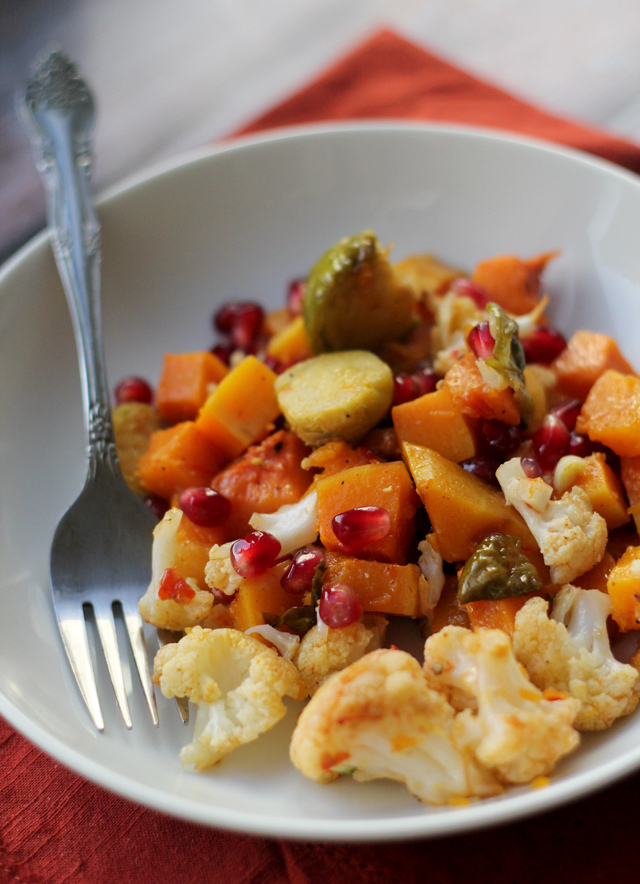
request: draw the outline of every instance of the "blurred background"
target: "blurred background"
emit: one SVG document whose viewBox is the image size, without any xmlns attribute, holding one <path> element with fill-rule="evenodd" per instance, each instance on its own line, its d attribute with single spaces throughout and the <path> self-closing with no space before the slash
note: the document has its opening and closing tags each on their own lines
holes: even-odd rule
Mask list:
<svg viewBox="0 0 640 884">
<path fill-rule="evenodd" d="M 389 28 L 456 65 L 550 112 L 591 124 L 640 144 L 640 0 L 457 0 L 0 0 L 0 263 L 44 225 L 44 197 L 27 142 L 14 111 L 14 97 L 26 79 L 32 59 L 45 48 L 60 48 L 76 61 L 96 95 L 99 110 L 94 181 L 97 191 L 152 162 L 228 135 L 301 87 L 380 26 Z"/>
</svg>

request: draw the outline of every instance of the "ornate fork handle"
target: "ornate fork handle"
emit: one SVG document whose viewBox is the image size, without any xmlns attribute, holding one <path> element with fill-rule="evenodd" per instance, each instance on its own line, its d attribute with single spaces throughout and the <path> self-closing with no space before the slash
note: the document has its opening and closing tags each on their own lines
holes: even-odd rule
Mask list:
<svg viewBox="0 0 640 884">
<path fill-rule="evenodd" d="M 48 194 L 47 207 L 54 254 L 59 269 L 73 322 L 79 358 L 88 440 L 89 472 L 93 476 L 102 465 L 117 473 L 117 461 L 102 343 L 100 300 L 100 226 L 93 207 L 90 191 L 90 176 L 92 161 L 92 137 L 94 122 L 94 101 L 85 83 L 77 74 L 76 67 L 61 53 L 53 52 L 38 65 L 28 85 L 24 102 L 20 111 L 34 146 L 38 168 Z"/>
</svg>

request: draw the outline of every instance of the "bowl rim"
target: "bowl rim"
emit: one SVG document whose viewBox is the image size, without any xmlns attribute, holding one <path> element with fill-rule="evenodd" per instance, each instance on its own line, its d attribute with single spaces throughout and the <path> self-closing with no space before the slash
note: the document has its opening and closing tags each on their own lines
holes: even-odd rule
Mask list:
<svg viewBox="0 0 640 884">
<path fill-rule="evenodd" d="M 155 810 L 189 821 L 240 833 L 307 841 L 342 842 L 396 841 L 447 836 L 507 823 L 553 809 L 599 790 L 630 774 L 640 766 L 640 746 L 599 764 L 597 768 L 571 775 L 569 779 L 554 781 L 549 788 L 533 789 L 504 797 L 420 815 L 333 821 L 325 819 L 301 820 L 295 816 L 271 818 L 262 814 L 208 805 L 133 780 L 88 757 L 31 719 L 0 693 L 0 713 L 16 730 L 46 753 L 76 773 L 114 793 Z M 386 120 L 316 123 L 275 128 L 256 134 L 236 136 L 153 163 L 101 191 L 95 201 L 98 208 L 157 178 L 169 175 L 185 166 L 200 163 L 231 152 L 257 149 L 266 144 L 339 134 L 418 132 L 445 137 L 460 137 L 511 144 L 566 158 L 614 176 L 640 190 L 640 176 L 612 162 L 578 149 L 561 146 L 549 141 L 478 126 Z M 47 247 L 49 236 L 46 227 L 7 259 L 0 269 L 0 287 L 20 264 Z"/>
</svg>

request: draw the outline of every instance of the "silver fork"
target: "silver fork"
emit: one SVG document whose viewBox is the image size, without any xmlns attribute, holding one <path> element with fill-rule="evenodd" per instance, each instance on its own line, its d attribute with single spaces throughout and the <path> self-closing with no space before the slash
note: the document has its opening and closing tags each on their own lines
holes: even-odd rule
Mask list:
<svg viewBox="0 0 640 884">
<path fill-rule="evenodd" d="M 72 63 L 59 52 L 53 52 L 36 67 L 19 110 L 35 147 L 38 167 L 47 192 L 48 220 L 54 253 L 72 318 L 79 358 L 88 442 L 88 472 L 84 488 L 58 524 L 51 547 L 50 570 L 54 604 L 63 644 L 84 701 L 98 730 L 104 729 L 84 614 L 92 611 L 118 705 L 128 729 L 132 724 L 114 614 L 123 619 L 146 700 L 154 725 L 158 726 L 158 715 L 137 601 L 147 588 L 150 578 L 152 532 L 155 522 L 149 510 L 127 487 L 119 470 L 103 354 L 100 308 L 100 229 L 90 195 L 91 141 L 94 119 L 94 99 Z"/>
</svg>

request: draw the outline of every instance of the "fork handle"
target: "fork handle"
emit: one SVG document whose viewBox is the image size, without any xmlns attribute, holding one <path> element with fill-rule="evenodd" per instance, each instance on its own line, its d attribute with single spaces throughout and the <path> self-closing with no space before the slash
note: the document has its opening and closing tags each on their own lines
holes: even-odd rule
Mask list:
<svg viewBox="0 0 640 884">
<path fill-rule="evenodd" d="M 102 340 L 100 297 L 100 273 L 101 251 L 100 227 L 91 199 L 90 176 L 92 162 L 93 100 L 83 80 L 78 77 L 75 66 L 61 53 L 55 52 L 41 63 L 31 80 L 23 111 L 47 194 L 47 213 L 53 249 L 72 319 L 78 353 L 88 441 L 89 472 L 94 474 L 101 464 L 118 471 Z"/>
</svg>

